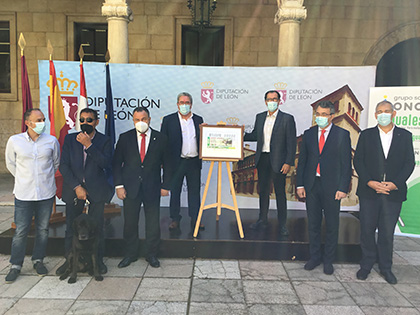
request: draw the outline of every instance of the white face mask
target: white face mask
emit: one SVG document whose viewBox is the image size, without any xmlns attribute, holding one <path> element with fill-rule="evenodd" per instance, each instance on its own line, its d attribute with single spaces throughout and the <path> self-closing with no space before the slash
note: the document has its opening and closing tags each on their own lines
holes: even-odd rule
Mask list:
<svg viewBox="0 0 420 315">
<path fill-rule="evenodd" d="M 267 103 L 268 111 L 273 112 L 277 110 L 278 108 L 278 102 L 272 101 L 268 102 Z"/>
<path fill-rule="evenodd" d="M 40 134 L 44 132 L 46 127 L 45 126 L 45 122 L 35 122 L 35 126 L 34 128 L 30 127 L 33 131 L 40 135 Z"/>
<path fill-rule="evenodd" d="M 379 124 L 379 125 L 384 126 L 388 126 L 392 121 L 392 114 L 390 113 L 382 113 L 377 115 L 377 120 Z"/>
<path fill-rule="evenodd" d="M 187 104 L 183 104 L 179 105 L 179 111 L 181 114 L 182 115 L 186 115 L 190 113 L 191 109 L 191 105 Z"/>
<path fill-rule="evenodd" d="M 135 126 L 136 130 L 141 133 L 145 133 L 148 130 L 149 126 L 146 122 L 142 121 L 140 121 L 135 124 Z"/>
</svg>

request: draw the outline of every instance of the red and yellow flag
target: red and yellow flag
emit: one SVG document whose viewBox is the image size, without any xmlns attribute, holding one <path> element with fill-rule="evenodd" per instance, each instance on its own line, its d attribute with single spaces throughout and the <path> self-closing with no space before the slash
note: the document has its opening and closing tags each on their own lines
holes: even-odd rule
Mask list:
<svg viewBox="0 0 420 315">
<path fill-rule="evenodd" d="M 52 60 L 50 60 L 50 72 L 49 70 L 50 78 L 49 83 L 50 91 L 49 106 L 48 110 L 50 123 L 50 134 L 54 136 L 58 139 L 61 149 L 64 142 L 64 139 L 68 132 L 69 128 L 67 124 L 66 125 L 66 120 L 63 106 L 60 91 L 57 82 L 56 74 L 54 64 Z"/>
<path fill-rule="evenodd" d="M 56 137 L 59 142 L 61 152 L 64 142 L 64 137 L 68 134 L 69 126 L 67 125 L 59 87 L 57 81 L 55 69 L 53 61 L 50 58 L 50 67 L 49 71 L 50 77 L 49 82 L 50 92 L 48 112 L 49 116 L 50 124 L 50 134 Z M 57 198 L 62 198 L 62 193 L 63 179 L 61 174 L 58 169 L 55 175 L 57 189 L 56 194 Z"/>
</svg>

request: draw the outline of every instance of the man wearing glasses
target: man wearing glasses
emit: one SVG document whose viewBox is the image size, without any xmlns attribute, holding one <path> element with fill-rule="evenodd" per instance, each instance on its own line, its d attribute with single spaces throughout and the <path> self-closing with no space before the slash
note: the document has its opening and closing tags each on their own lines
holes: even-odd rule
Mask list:
<svg viewBox="0 0 420 315">
<path fill-rule="evenodd" d="M 98 263 L 101 274 L 107 273 L 107 266 L 103 263 L 104 249 L 104 204 L 110 201 L 113 195 L 113 189 L 108 180 L 112 159 L 112 146 L 109 138 L 95 129 L 99 122 L 97 111 L 89 108 L 84 108 L 80 113 L 80 120 L 81 132 L 69 134 L 65 137 L 59 169 L 64 179 L 62 198 L 66 205 L 66 218 L 65 253 L 67 257 L 72 245 L 73 229 L 72 227 L 74 219 L 82 213 L 86 202 L 89 202 L 89 208 L 88 215 L 94 218 L 97 223 L 97 229 L 99 237 L 99 244 Z M 67 259 L 64 264 L 57 269 L 56 274 L 60 275 L 64 273 L 68 265 Z"/>
<path fill-rule="evenodd" d="M 277 207 L 278 212 L 279 234 L 283 236 L 288 236 L 288 231 L 286 227 L 287 215 L 287 205 L 285 189 L 286 176 L 294 162 L 296 150 L 296 129 L 294 117 L 291 115 L 283 112 L 278 109 L 280 102 L 280 95 L 278 91 L 272 90 L 265 93 L 265 103 L 267 107 L 267 111 L 257 114 L 253 131 L 244 135 L 244 141 L 257 141 L 257 148 L 255 158 L 255 163 L 258 173 L 259 195 L 259 205 L 260 207 L 259 218 L 255 223 L 251 224 L 250 228 L 256 230 L 265 230 L 268 226 L 268 212 L 270 201 L 271 183 L 272 181 L 275 190 Z"/>
<path fill-rule="evenodd" d="M 184 180 L 186 178 L 188 194 L 188 212 L 190 219 L 191 229 L 194 228 L 197 218 L 200 205 L 201 172 L 202 162 L 199 158 L 199 153 L 200 125 L 204 122 L 201 116 L 192 113 L 192 96 L 186 92 L 182 92 L 177 97 L 177 103 L 178 111 L 163 118 L 161 127 L 161 131 L 168 139 L 171 167 L 174 172 L 171 184 L 170 209 L 170 216 L 172 221 L 169 225 L 169 230 L 174 231 L 178 231 L 181 218 L 180 211 L 180 198 Z M 204 229 L 203 224 L 199 228 Z"/>
<path fill-rule="evenodd" d="M 348 131 L 337 126 L 332 123 L 335 112 L 334 104 L 329 101 L 321 101 L 315 107 L 316 125 L 305 131 L 301 143 L 297 171 L 297 193 L 300 199 L 306 199 L 306 205 L 308 221 L 310 259 L 304 266 L 304 270 L 312 270 L 323 262 L 324 266 L 324 273 L 330 275 L 335 271 L 332 264 L 334 259 L 338 240 L 340 201 L 347 196 L 351 178 L 351 148 L 350 135 Z M 321 228 L 323 214 L 325 218 L 326 230 L 324 253 L 321 252 Z"/>
</svg>

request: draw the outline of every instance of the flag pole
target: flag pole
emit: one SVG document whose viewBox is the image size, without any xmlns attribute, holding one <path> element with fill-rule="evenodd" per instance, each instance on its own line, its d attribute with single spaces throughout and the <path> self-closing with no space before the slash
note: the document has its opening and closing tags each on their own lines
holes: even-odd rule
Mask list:
<svg viewBox="0 0 420 315">
<path fill-rule="evenodd" d="M 106 81 L 106 89 L 107 93 L 106 97 L 105 126 L 105 135 L 111 138 L 112 145 L 113 149 L 112 151 L 114 154 L 115 138 L 115 126 L 114 121 L 110 121 L 114 119 L 113 110 L 113 100 L 110 75 L 109 66 L 110 54 L 108 49 L 105 55 Z M 116 214 L 121 213 L 121 207 L 113 203 L 105 204 L 104 213 L 107 214 Z M 111 185 L 114 186 L 114 185 L 111 179 Z M 112 180 L 112 174 L 111 177 Z"/>
<path fill-rule="evenodd" d="M 33 108 L 29 82 L 25 56 L 24 55 L 24 50 L 26 43 L 23 33 L 20 33 L 18 44 L 21 50 L 21 76 L 22 98 L 22 115 L 21 132 L 24 132 L 28 129 L 25 123 L 24 114 L 26 111 Z"/>
<path fill-rule="evenodd" d="M 80 58 L 80 83 L 79 81 L 80 90 L 78 104 L 76 117 L 75 126 L 76 131 L 81 131 L 80 123 L 79 118 L 80 120 L 80 113 L 83 109 L 88 107 L 87 104 L 87 97 L 86 84 L 83 65 L 84 52 L 82 44 L 81 43 L 78 54 Z"/>
</svg>

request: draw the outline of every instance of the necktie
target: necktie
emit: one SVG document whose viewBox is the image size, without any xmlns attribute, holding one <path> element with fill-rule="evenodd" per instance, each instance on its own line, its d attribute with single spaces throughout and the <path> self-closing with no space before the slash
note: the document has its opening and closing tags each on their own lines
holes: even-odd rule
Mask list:
<svg viewBox="0 0 420 315">
<path fill-rule="evenodd" d="M 144 133 L 139 134 L 141 135 L 141 142 L 140 153 L 141 161 L 143 162 L 145 157 L 146 151 L 146 134 Z"/>
<path fill-rule="evenodd" d="M 326 131 L 325 129 L 321 131 L 321 135 L 319 141 L 319 154 L 321 154 L 325 143 L 325 137 L 324 135 Z M 320 171 L 320 165 L 318 162 L 317 170 L 317 174 L 321 174 Z"/>
</svg>

